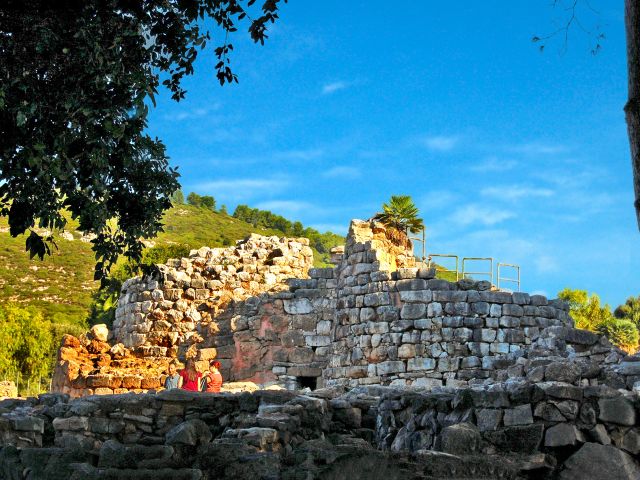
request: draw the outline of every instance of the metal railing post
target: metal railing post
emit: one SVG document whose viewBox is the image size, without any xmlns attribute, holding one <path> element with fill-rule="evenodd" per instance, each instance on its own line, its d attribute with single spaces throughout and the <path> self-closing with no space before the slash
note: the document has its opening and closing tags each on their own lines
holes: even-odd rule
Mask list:
<svg viewBox="0 0 640 480">
<path fill-rule="evenodd" d="M 493 257 L 464 257 L 462 260 L 462 276 L 464 279 L 465 275 L 488 275 L 490 283 L 493 285 L 493 261 L 494 261 Z M 489 261 L 489 265 L 490 267 L 489 271 L 471 272 L 467 272 L 465 269 L 465 261 Z"/>
<path fill-rule="evenodd" d="M 501 282 L 509 282 L 517 284 L 517 291 L 520 291 L 521 287 L 521 283 L 520 266 L 515 264 L 502 263 L 498 262 L 496 267 L 497 283 L 497 287 L 500 288 Z M 510 278 L 501 276 L 501 267 L 507 267 L 515 269 L 517 274 L 517 278 Z"/>
</svg>

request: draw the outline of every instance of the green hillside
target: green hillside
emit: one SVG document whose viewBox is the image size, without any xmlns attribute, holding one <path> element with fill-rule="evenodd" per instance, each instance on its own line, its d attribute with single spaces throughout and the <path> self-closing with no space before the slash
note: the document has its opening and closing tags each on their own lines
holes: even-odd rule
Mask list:
<svg viewBox="0 0 640 480">
<path fill-rule="evenodd" d="M 44 316 L 55 323 L 84 328 L 98 283 L 93 281 L 94 259 L 90 243 L 81 240 L 82 234 L 76 230 L 77 224 L 71 221 L 67 232 L 73 235 L 73 240 L 57 237 L 58 250 L 42 261 L 36 259 L 30 260 L 25 251 L 25 236 L 13 238 L 9 235 L 6 219 L 0 217 L 0 303 L 12 302 L 34 306 L 43 312 Z M 283 232 L 252 225 L 228 215 L 185 204 L 171 209 L 165 215 L 165 231 L 150 241 L 149 246 L 186 245 L 190 248 L 211 247 L 230 245 L 252 233 L 283 236 Z M 323 265 L 322 256 L 314 251 L 317 266 Z"/>
</svg>

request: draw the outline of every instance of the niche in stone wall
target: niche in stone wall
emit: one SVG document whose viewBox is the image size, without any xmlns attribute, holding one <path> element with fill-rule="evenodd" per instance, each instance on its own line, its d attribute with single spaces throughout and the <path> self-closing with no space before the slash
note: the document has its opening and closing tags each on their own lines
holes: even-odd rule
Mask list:
<svg viewBox="0 0 640 480">
<path fill-rule="evenodd" d="M 317 388 L 318 377 L 304 376 L 299 376 L 295 378 L 297 384 L 300 389 L 308 388 L 311 390 L 316 390 Z"/>
</svg>

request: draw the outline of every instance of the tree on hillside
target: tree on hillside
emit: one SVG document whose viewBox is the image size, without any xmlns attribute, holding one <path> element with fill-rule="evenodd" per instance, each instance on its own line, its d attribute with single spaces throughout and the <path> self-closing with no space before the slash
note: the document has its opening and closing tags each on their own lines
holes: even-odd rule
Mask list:
<svg viewBox="0 0 640 480">
<path fill-rule="evenodd" d="M 425 227 L 422 219 L 418 217 L 419 211 L 413 202 L 412 197 L 405 195 L 392 195 L 390 201 L 382 205 L 382 212 L 375 215 L 373 219 L 380 222 L 386 226 L 388 230 L 389 238 L 399 245 L 409 245 L 408 233 L 418 233 Z"/>
<path fill-rule="evenodd" d="M 173 206 L 182 205 L 185 203 L 185 199 L 183 191 L 179 189 L 172 194 L 171 198 L 171 202 Z"/>
<path fill-rule="evenodd" d="M 194 192 L 190 192 L 187 197 L 187 203 L 190 205 L 199 207 L 201 204 L 201 196 Z"/>
<path fill-rule="evenodd" d="M 574 320 L 577 328 L 595 331 L 598 325 L 613 318 L 609 305 L 601 306 L 601 300 L 596 293 L 589 295 L 586 290 L 577 290 L 566 288 L 558 293 L 558 298 L 569 302 L 571 316 Z"/>
<path fill-rule="evenodd" d="M 0 350 L 0 374 L 14 374 L 18 371 L 24 377 L 46 376 L 50 370 L 51 366 L 50 357 L 53 347 L 52 327 L 49 321 L 45 321 L 41 313 L 32 307 L 25 307 L 14 304 L 0 305 Z"/>
<path fill-rule="evenodd" d="M 630 353 L 634 353 L 637 349 L 640 336 L 636 326 L 632 321 L 612 317 L 597 325 L 596 330 L 599 333 L 606 336 L 613 344 Z"/>
<path fill-rule="evenodd" d="M 566 288 L 558 293 L 558 298 L 567 301 L 570 307 L 570 315 L 574 319 L 576 327 L 596 332 L 605 335 L 615 345 L 628 352 L 635 352 L 638 346 L 640 335 L 637 324 L 626 318 L 616 318 L 612 313 L 608 304 L 602 306 L 599 296 L 595 294 L 589 295 L 586 290 L 577 290 Z"/>
<path fill-rule="evenodd" d="M 4 0 L 0 5 L 0 199 L 0 215 L 7 216 L 12 237 L 28 232 L 26 246 L 31 255 L 42 257 L 51 252 L 54 238 L 36 233 L 35 226 L 50 230 L 61 229 L 68 223 L 62 211 L 67 210 L 79 223 L 79 230 L 96 234 L 93 244 L 96 260 L 96 278 L 103 278 L 120 254 L 139 260 L 143 247 L 140 238 L 152 237 L 162 229 L 161 216 L 171 206 L 171 196 L 178 188 L 177 171 L 169 166 L 163 143 L 145 133 L 149 103 L 154 103 L 161 82 L 175 100 L 184 99 L 186 92 L 180 82 L 192 72 L 197 55 L 211 39 L 211 34 L 202 28 L 205 22 L 215 25 L 220 36 L 214 52 L 218 60 L 216 76 L 220 84 L 238 81 L 230 66 L 231 36 L 243 23 L 254 42 L 265 42 L 267 25 L 278 18 L 279 0 L 264 0 L 252 7 L 256 0 L 58 0 Z"/>
<path fill-rule="evenodd" d="M 202 196 L 200 199 L 200 206 L 208 209 L 214 211 L 216 210 L 216 202 L 213 196 Z"/>
<path fill-rule="evenodd" d="M 631 296 L 627 299 L 625 303 L 617 307 L 614 312 L 615 317 L 621 319 L 625 319 L 630 321 L 640 328 L 640 295 L 635 297 Z"/>
</svg>

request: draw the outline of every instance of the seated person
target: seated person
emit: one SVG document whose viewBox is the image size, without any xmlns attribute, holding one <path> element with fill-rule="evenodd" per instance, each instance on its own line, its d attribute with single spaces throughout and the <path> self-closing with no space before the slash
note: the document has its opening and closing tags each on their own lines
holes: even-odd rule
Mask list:
<svg viewBox="0 0 640 480">
<path fill-rule="evenodd" d="M 223 379 L 219 369 L 221 366 L 220 362 L 216 361 L 211 361 L 209 371 L 204 378 L 206 381 L 206 392 L 220 393 L 221 388 L 223 383 Z"/>
<path fill-rule="evenodd" d="M 164 382 L 164 388 L 168 390 L 173 389 L 182 388 L 183 379 L 181 375 L 177 373 L 177 367 L 175 362 L 171 362 L 168 367 L 168 374 Z"/>
<path fill-rule="evenodd" d="M 202 374 L 196 370 L 195 366 L 195 362 L 192 358 L 187 360 L 185 369 L 180 371 L 180 375 L 182 378 L 182 384 L 181 388 L 185 390 L 194 391 L 200 391 L 200 382 Z"/>
</svg>

